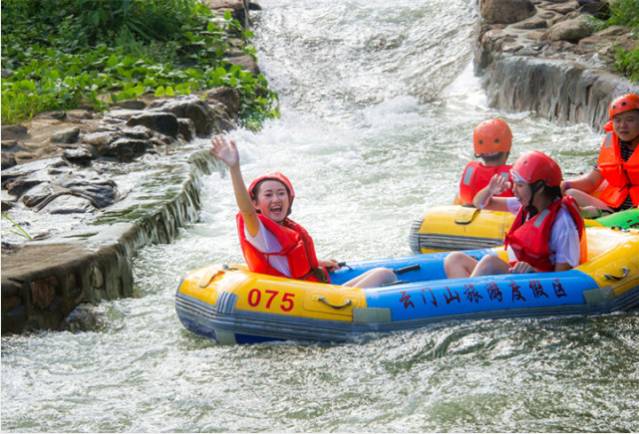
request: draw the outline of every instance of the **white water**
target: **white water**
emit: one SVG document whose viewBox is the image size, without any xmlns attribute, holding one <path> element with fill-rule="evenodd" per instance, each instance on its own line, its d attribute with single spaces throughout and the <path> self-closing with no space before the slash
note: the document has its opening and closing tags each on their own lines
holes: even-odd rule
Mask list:
<svg viewBox="0 0 639 434">
<path fill-rule="evenodd" d="M 234 223 L 235 206 L 229 179 L 221 172 L 207 177 L 201 221 L 182 231 L 182 236 L 172 245 L 149 246 L 134 262 L 138 297 L 100 304 L 105 326 L 100 331 L 87 333 L 46 333 L 2 339 L 2 431 L 192 431 L 609 431 L 638 430 L 635 413 L 639 397 L 638 318 L 636 314 L 583 318 L 554 318 L 450 323 L 338 345 L 289 343 L 220 347 L 183 329 L 174 312 L 174 291 L 184 271 L 212 262 L 241 261 Z M 281 98 L 282 119 L 270 121 L 259 134 L 241 130 L 231 133 L 240 143 L 243 170 L 247 180 L 268 170 L 282 170 L 293 180 L 297 193 L 293 216 L 312 233 L 320 256 L 350 260 L 410 254 L 407 238 L 411 221 L 429 206 L 451 203 L 463 165 L 471 158 L 471 131 L 480 120 L 499 115 L 508 120 L 514 132 L 513 158 L 526 149 L 543 149 L 558 158 L 566 172 L 584 171 L 593 162 L 599 136 L 582 125 L 563 127 L 523 114 L 502 113 L 486 107 L 485 97 L 469 66 L 476 14 L 473 0 L 407 1 L 350 0 L 346 1 L 266 1 L 255 26 L 260 64 Z"/>
</svg>

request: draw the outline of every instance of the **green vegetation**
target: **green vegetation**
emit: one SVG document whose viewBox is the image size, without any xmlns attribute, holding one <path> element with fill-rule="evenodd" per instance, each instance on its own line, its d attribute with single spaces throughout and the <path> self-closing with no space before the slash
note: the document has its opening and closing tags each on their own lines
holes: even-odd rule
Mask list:
<svg viewBox="0 0 639 434">
<path fill-rule="evenodd" d="M 254 35 L 228 13 L 223 17 L 217 17 L 197 0 L 2 0 L 2 69 L 2 123 L 13 123 L 28 119 L 42 111 L 77 108 L 84 105 L 101 111 L 111 103 L 151 93 L 157 96 L 175 96 L 217 86 L 231 86 L 240 92 L 242 103 L 240 117 L 248 128 L 258 128 L 264 119 L 278 116 L 276 94 L 270 90 L 263 75 L 256 76 L 223 60 L 224 54 L 230 50 L 234 41 L 240 40 L 245 53 L 254 56 L 255 49 L 246 42 Z"/>
<path fill-rule="evenodd" d="M 612 0 L 610 6 L 611 16 L 604 22 L 602 27 L 606 27 L 614 25 L 620 25 L 629 27 L 637 40 L 637 44 L 634 49 L 628 50 L 621 48 L 617 49 L 615 55 L 615 68 L 620 72 L 635 82 L 639 82 L 639 0 Z"/>
<path fill-rule="evenodd" d="M 8 221 L 12 224 L 11 232 L 19 236 L 28 240 L 33 240 L 30 234 L 20 225 L 6 212 L 2 212 L 1 217 Z"/>
</svg>

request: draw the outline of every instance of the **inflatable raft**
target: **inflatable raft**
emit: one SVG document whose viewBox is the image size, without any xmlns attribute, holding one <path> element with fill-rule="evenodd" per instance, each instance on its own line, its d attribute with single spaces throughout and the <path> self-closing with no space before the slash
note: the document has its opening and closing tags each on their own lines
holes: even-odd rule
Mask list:
<svg viewBox="0 0 639 434">
<path fill-rule="evenodd" d="M 421 219 L 415 221 L 410 230 L 409 241 L 412 253 L 423 253 L 488 248 L 501 245 L 514 219 L 514 214 L 506 212 L 484 210 L 456 205 L 434 207 L 427 211 Z M 594 220 L 586 220 L 586 226 L 597 226 L 614 227 L 626 229 L 639 228 L 639 209 L 635 208 L 613 214 Z"/>
<path fill-rule="evenodd" d="M 542 315 L 589 314 L 631 309 L 639 306 L 639 232 L 593 227 L 587 229 L 589 248 L 589 262 L 569 271 L 513 275 L 515 274 L 446 280 L 442 264 L 447 253 L 436 253 L 403 258 L 361 262 L 343 267 L 331 275 L 333 284 L 314 283 L 249 272 L 244 266 L 214 265 L 188 273 L 179 285 L 176 295 L 176 311 L 181 322 L 189 330 L 223 344 L 250 343 L 272 340 L 346 341 L 364 333 L 412 329 L 437 321 L 457 319 L 497 318 Z M 344 287 L 338 285 L 367 270 L 381 265 L 396 270 L 401 281 L 391 286 L 365 289 Z M 505 251 L 501 248 L 469 251 L 477 258 L 487 254 L 505 255 Z"/>
</svg>

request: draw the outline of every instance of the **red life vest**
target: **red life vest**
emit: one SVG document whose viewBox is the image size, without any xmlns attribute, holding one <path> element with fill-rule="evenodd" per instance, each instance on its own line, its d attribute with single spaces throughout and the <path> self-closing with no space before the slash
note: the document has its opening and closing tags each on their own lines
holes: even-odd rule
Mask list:
<svg viewBox="0 0 639 434">
<path fill-rule="evenodd" d="M 633 152 L 629 159 L 624 162 L 621 156 L 621 147 L 619 137 L 613 132 L 611 121 L 604 127 L 607 132 L 601 147 L 598 160 L 598 167 L 601 174 L 608 184 L 598 196 L 603 201 L 612 208 L 617 208 L 621 206 L 629 195 L 634 206 L 639 206 L 639 145 Z"/>
<path fill-rule="evenodd" d="M 472 205 L 474 196 L 482 189 L 486 187 L 493 175 L 498 174 L 508 179 L 512 184 L 512 180 L 510 174 L 511 165 L 504 165 L 493 167 L 486 166 L 478 161 L 471 161 L 466 165 L 461 178 L 458 197 L 463 205 Z M 496 197 L 513 197 L 512 190 L 508 189 Z"/>
<path fill-rule="evenodd" d="M 586 262 L 587 256 L 586 240 L 583 219 L 580 214 L 578 206 L 573 198 L 565 195 L 561 200 L 557 200 L 548 207 L 529 219 L 526 211 L 522 207 L 516 217 L 513 224 L 505 238 L 505 247 L 511 246 L 518 261 L 526 262 L 540 271 L 554 271 L 554 265 L 550 261 L 550 249 L 549 245 L 552 227 L 562 206 L 568 210 L 578 230 L 580 241 L 580 263 Z"/>
<path fill-rule="evenodd" d="M 243 254 L 250 270 L 254 272 L 286 277 L 303 280 L 329 282 L 328 272 L 319 266 L 312 238 L 302 226 L 287 218 L 280 224 L 258 213 L 258 218 L 266 229 L 274 235 L 281 247 L 280 252 L 266 253 L 259 250 L 247 240 L 245 232 L 245 224 L 242 216 L 239 212 L 236 217 L 237 229 Z M 286 256 L 291 276 L 285 276 L 270 264 L 268 258 L 273 255 Z"/>
</svg>

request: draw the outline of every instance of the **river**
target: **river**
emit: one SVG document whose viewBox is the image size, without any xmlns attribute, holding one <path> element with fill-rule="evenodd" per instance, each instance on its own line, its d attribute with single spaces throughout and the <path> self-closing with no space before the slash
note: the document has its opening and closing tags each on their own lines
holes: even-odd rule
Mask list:
<svg viewBox="0 0 639 434">
<path fill-rule="evenodd" d="M 175 243 L 145 247 L 135 259 L 136 297 L 99 304 L 102 328 L 90 333 L 50 332 L 2 338 L 2 432 L 98 432 L 341 431 L 639 431 L 639 314 L 633 313 L 586 317 L 558 317 L 441 323 L 413 331 L 366 337 L 348 344 L 271 343 L 248 346 L 219 346 L 184 330 L 174 311 L 174 291 L 184 271 L 209 263 L 241 261 L 234 223 L 235 206 L 229 179 L 222 169 L 204 179 L 203 206 L 198 222 L 184 229 Z M 477 12 L 474 0 L 384 1 L 379 0 L 317 1 L 269 0 L 255 16 L 254 28 L 260 64 L 280 99 L 282 118 L 268 122 L 259 133 L 236 130 L 246 180 L 268 170 L 283 170 L 293 181 L 297 194 L 292 217 L 307 227 L 315 240 L 319 257 L 349 260 L 409 255 L 408 234 L 411 222 L 430 206 L 451 203 L 463 165 L 472 157 L 472 128 L 481 120 L 502 115 L 514 131 L 514 158 L 524 150 L 541 149 L 558 158 L 567 173 L 579 173 L 592 165 L 600 136 L 583 125 L 561 126 L 524 113 L 503 113 L 490 108 L 470 65 Z"/>
</svg>

